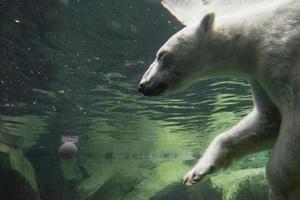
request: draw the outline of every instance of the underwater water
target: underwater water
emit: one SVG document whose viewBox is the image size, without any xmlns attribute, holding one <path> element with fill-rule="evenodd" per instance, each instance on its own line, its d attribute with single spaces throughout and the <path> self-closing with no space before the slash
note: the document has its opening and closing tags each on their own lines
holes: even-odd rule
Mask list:
<svg viewBox="0 0 300 200">
<path fill-rule="evenodd" d="M 225 170 L 212 175 L 205 181 L 189 188 L 182 185 L 182 178 L 197 161 L 207 146 L 215 136 L 231 127 L 252 109 L 251 92 L 248 83 L 242 80 L 228 79 L 201 81 L 185 91 L 165 97 L 145 97 L 137 92 L 137 87 L 142 75 L 154 58 L 157 50 L 168 38 L 183 27 L 160 5 L 159 0 L 46 0 L 42 1 L 2 0 L 0 4 L 0 87 L 1 91 L 0 106 L 0 199 L 7 200 L 21 199 L 26 200 L 40 199 L 45 200 L 160 200 L 164 199 L 185 200 L 201 199 L 206 200 L 220 199 L 228 200 L 267 199 L 269 194 L 264 172 L 264 168 L 269 152 L 264 152 L 246 157 Z M 68 142 L 77 146 L 66 147 L 68 152 L 59 153 L 60 146 Z"/>
</svg>

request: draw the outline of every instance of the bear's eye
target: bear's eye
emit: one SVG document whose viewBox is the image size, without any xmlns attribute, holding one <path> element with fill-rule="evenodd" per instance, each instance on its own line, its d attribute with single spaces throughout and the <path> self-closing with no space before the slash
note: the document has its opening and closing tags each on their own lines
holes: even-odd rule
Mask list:
<svg viewBox="0 0 300 200">
<path fill-rule="evenodd" d="M 159 61 L 166 55 L 167 51 L 163 50 L 164 51 L 160 51 L 157 56 L 157 60 L 159 60 Z"/>
</svg>

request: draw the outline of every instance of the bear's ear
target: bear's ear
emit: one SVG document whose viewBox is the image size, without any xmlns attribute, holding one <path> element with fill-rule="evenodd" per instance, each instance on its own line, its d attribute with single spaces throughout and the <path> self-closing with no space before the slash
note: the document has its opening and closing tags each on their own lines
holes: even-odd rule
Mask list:
<svg viewBox="0 0 300 200">
<path fill-rule="evenodd" d="M 203 19 L 201 23 L 200 28 L 203 32 L 203 29 L 205 33 L 208 33 L 212 31 L 213 29 L 215 19 L 215 15 L 214 13 L 210 13 L 206 15 Z"/>
</svg>

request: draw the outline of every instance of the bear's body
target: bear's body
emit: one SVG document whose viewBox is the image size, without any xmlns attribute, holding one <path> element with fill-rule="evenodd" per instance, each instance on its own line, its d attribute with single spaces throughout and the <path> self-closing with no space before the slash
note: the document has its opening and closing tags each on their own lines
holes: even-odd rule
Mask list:
<svg viewBox="0 0 300 200">
<path fill-rule="evenodd" d="M 300 200 L 300 194 L 300 4 L 298 0 L 287 1 L 276 8 L 272 8 L 242 12 L 238 15 L 229 15 L 219 18 L 213 14 L 207 14 L 200 23 L 189 25 L 169 39 L 159 51 L 156 59 L 144 75 L 138 90 L 146 95 L 160 95 L 170 91 L 181 89 L 200 79 L 230 76 L 248 79 L 251 84 L 254 98 L 254 110 L 231 129 L 217 136 L 207 149 L 197 164 L 184 178 L 186 184 L 192 184 L 201 180 L 207 175 L 220 168 L 228 166 L 235 159 L 265 149 L 274 148 L 273 152 L 267 167 L 267 176 L 275 199 L 286 200 Z"/>
</svg>

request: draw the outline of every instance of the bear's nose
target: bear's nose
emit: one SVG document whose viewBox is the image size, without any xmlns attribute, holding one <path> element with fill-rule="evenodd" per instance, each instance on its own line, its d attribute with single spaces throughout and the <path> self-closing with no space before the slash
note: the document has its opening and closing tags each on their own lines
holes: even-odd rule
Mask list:
<svg viewBox="0 0 300 200">
<path fill-rule="evenodd" d="M 144 93 L 145 93 L 145 84 L 144 83 L 140 83 L 138 89 L 139 92 Z"/>
</svg>

